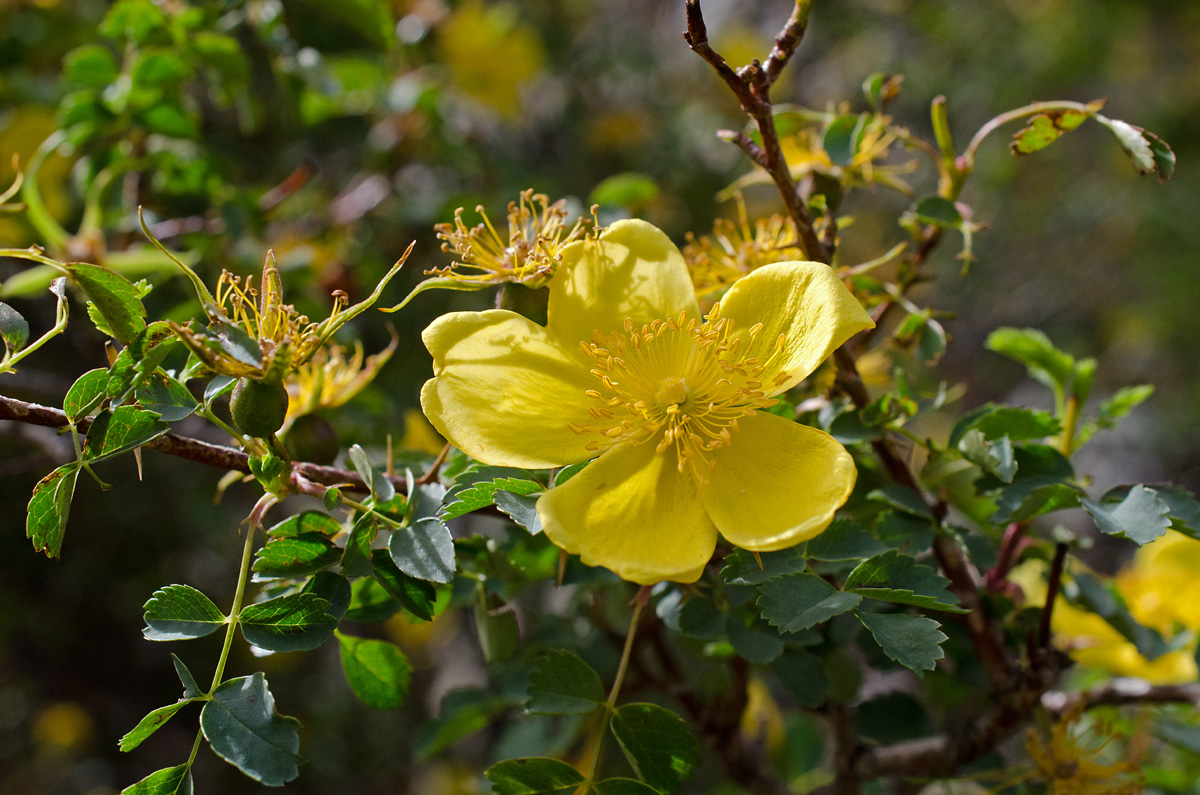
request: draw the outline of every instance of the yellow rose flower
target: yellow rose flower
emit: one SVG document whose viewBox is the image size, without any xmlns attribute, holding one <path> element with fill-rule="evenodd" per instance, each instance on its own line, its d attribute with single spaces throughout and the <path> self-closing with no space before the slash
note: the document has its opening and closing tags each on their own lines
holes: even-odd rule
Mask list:
<svg viewBox="0 0 1200 795">
<path fill-rule="evenodd" d="M 422 335 L 434 361 L 434 376 L 422 389 L 422 407 L 434 426 L 453 445 L 486 464 L 546 469 L 596 459 L 574 478 L 540 497 L 536 508 L 548 538 L 589 565 L 605 566 L 631 582 L 696 581 L 715 549 L 718 532 L 735 545 L 755 551 L 784 549 L 821 533 L 850 494 L 857 474 L 851 456 L 827 434 L 761 411 L 814 370 L 841 343 L 873 322 L 828 266 L 806 261 L 766 265 L 737 282 L 703 320 L 683 257 L 663 232 L 641 220 L 617 221 L 598 238 L 577 241 L 562 251 L 562 265 L 549 286 L 548 322 L 544 328 L 510 311 L 461 312 L 441 316 Z"/>
</svg>

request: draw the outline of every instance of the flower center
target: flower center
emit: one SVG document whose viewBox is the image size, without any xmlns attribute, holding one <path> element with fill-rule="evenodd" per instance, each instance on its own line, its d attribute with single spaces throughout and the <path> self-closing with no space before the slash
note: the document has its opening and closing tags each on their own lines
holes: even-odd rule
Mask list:
<svg viewBox="0 0 1200 795">
<path fill-rule="evenodd" d="M 738 419 L 777 402 L 764 391 L 763 377 L 769 369 L 773 384 L 783 383 L 787 376 L 772 369 L 770 360 L 738 357 L 744 338 L 734 337 L 732 321 L 720 317 L 716 306 L 703 324 L 682 314 L 671 320 L 658 320 L 638 328 L 628 319 L 623 332 L 595 333 L 592 340 L 580 345 L 593 364 L 592 374 L 599 380 L 599 387 L 586 393 L 593 401 L 587 423 L 571 423 L 575 433 L 595 436 L 585 447 L 596 452 L 618 443 L 640 444 L 654 440 L 658 454 L 674 450 L 680 472 L 689 467 L 702 482 L 715 471 L 716 462 L 709 454 L 720 447 L 730 445 L 738 427 Z M 748 330 L 751 341 L 761 331 L 761 323 Z M 778 344 L 769 359 L 773 359 L 780 348 Z"/>
</svg>

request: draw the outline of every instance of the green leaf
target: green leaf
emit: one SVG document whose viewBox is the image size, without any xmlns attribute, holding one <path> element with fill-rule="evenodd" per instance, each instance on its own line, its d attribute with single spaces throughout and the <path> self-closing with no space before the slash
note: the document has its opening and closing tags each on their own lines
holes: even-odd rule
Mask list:
<svg viewBox="0 0 1200 795">
<path fill-rule="evenodd" d="M 1158 632 L 1137 622 L 1129 611 L 1120 592 L 1113 587 L 1087 575 L 1079 574 L 1071 578 L 1075 593 L 1073 601 L 1102 618 L 1122 636 L 1133 643 L 1139 653 L 1148 660 L 1153 661 L 1171 649 Z"/>
<path fill-rule="evenodd" d="M 178 676 L 184 688 L 183 699 L 191 699 L 202 694 L 202 691 L 190 671 L 179 657 L 172 653 L 171 657 Z"/>
<path fill-rule="evenodd" d="M 455 569 L 455 554 L 453 540 L 449 530 L 442 522 L 434 518 L 421 519 L 406 527 L 393 531 L 388 545 L 392 560 L 402 572 L 418 579 L 447 584 L 453 580 Z"/>
<path fill-rule="evenodd" d="M 342 552 L 322 533 L 305 533 L 294 537 L 278 538 L 270 541 L 258 550 L 252 569 L 257 580 L 307 576 L 337 563 L 342 558 Z"/>
<path fill-rule="evenodd" d="M 1120 420 L 1152 395 L 1155 389 L 1153 385 L 1136 385 L 1121 388 L 1109 399 L 1101 403 L 1097 417 L 1093 420 L 1086 422 L 1079 432 L 1079 444 L 1084 443 L 1100 430 L 1116 428 Z"/>
<path fill-rule="evenodd" d="M 67 53 L 63 60 L 63 75 L 68 81 L 95 88 L 103 88 L 117 79 L 120 73 L 116 60 L 110 50 L 98 44 L 92 44 L 79 47 Z"/>
<path fill-rule="evenodd" d="M 345 576 L 329 571 L 322 571 L 316 573 L 302 588 L 301 593 L 314 595 L 327 600 L 330 604 L 327 613 L 340 622 L 345 615 L 352 599 L 352 586 Z"/>
<path fill-rule="evenodd" d="M 1193 538 L 1200 538 L 1200 504 L 1192 493 L 1179 487 L 1168 484 L 1155 486 L 1159 498 L 1170 507 L 1170 515 L 1172 522 L 1172 528 Z M 1108 494 L 1104 498 L 1107 503 Z"/>
<path fill-rule="evenodd" d="M 226 681 L 213 691 L 212 700 L 205 705 L 200 718 L 201 728 L 213 751 L 251 778 L 267 786 L 280 786 L 298 776 L 299 720 L 276 713 L 274 698 L 262 673 Z"/>
<path fill-rule="evenodd" d="M 1014 455 L 1012 442 L 1007 435 L 993 441 L 988 441 L 981 429 L 973 428 L 966 432 L 958 443 L 957 447 L 967 460 L 977 465 L 985 471 L 1005 483 L 1012 483 L 1018 467 Z"/>
<path fill-rule="evenodd" d="M 64 397 L 63 406 L 64 413 L 72 424 L 98 407 L 106 396 L 106 392 L 109 376 L 107 369 L 98 368 L 85 373 L 77 379 Z"/>
<path fill-rule="evenodd" d="M 1073 356 L 1056 348 L 1045 334 L 1039 330 L 1004 327 L 994 330 L 986 340 L 985 346 L 989 349 L 1025 365 L 1031 377 L 1051 388 L 1065 389 L 1069 385 L 1074 372 L 1075 360 Z"/>
<path fill-rule="evenodd" d="M 374 567 L 373 575 L 376 581 L 411 614 L 425 621 L 431 621 L 437 593 L 429 582 L 408 576 L 399 570 L 393 562 L 387 550 L 373 550 L 371 560 Z"/>
<path fill-rule="evenodd" d="M 332 538 L 342 531 L 341 524 L 334 518 L 322 512 L 310 510 L 289 517 L 281 521 L 267 530 L 267 535 L 272 538 L 300 537 L 312 534 L 319 534 L 327 538 Z"/>
<path fill-rule="evenodd" d="M 379 502 L 387 502 L 395 496 L 395 489 L 383 470 L 372 466 L 370 460 L 362 446 L 355 444 L 350 449 L 348 455 L 351 462 L 357 472 L 370 489 L 371 495 Z"/>
<path fill-rule="evenodd" d="M 144 606 L 146 627 L 142 634 L 150 641 L 170 641 L 205 637 L 226 624 L 226 617 L 209 598 L 196 589 L 186 585 L 174 584 L 156 591 Z"/>
<path fill-rule="evenodd" d="M 917 204 L 914 211 L 918 220 L 924 224 L 932 225 L 942 228 L 960 228 L 963 224 L 963 216 L 952 201 L 938 196 L 924 198 Z"/>
<path fill-rule="evenodd" d="M 135 397 L 144 410 L 158 414 L 163 422 L 177 422 L 189 416 L 199 408 L 199 404 L 182 384 L 160 372 L 151 374 L 135 388 Z"/>
<path fill-rule="evenodd" d="M 503 490 L 514 494 L 527 495 L 541 491 L 545 488 L 535 481 L 518 478 L 502 478 L 494 480 L 476 483 L 465 489 L 447 494 L 447 499 L 453 498 L 453 502 L 443 505 L 437 515 L 444 520 L 452 519 L 492 505 L 494 493 Z"/>
<path fill-rule="evenodd" d="M 969 612 L 959 606 L 959 600 L 947 590 L 950 581 L 941 576 L 932 567 L 919 563 L 913 558 L 892 550 L 862 563 L 849 574 L 843 586 L 846 591 L 852 591 L 865 597 L 879 600 L 959 613 Z"/>
<path fill-rule="evenodd" d="M 760 625 L 748 627 L 736 616 L 726 622 L 727 637 L 735 652 L 750 663 L 763 665 L 771 663 L 782 654 L 784 646 L 778 634 L 768 631 Z"/>
<path fill-rule="evenodd" d="M 502 490 L 496 492 L 493 496 L 494 503 L 498 509 L 506 515 L 515 523 L 526 529 L 532 536 L 541 532 L 543 528 L 536 507 L 540 495 L 534 496 L 527 496 Z"/>
<path fill-rule="evenodd" d="M 726 614 L 718 609 L 710 600 L 700 597 L 693 597 L 686 602 L 680 610 L 678 622 L 680 630 L 683 634 L 693 637 L 705 639 L 714 638 L 724 632 L 726 620 Z"/>
<path fill-rule="evenodd" d="M 485 776 L 493 786 L 493 792 L 497 795 L 552 795 L 558 793 L 573 793 L 586 779 L 572 766 L 556 759 L 532 757 L 508 760 L 497 763 L 485 771 Z"/>
<path fill-rule="evenodd" d="M 898 95 L 903 77 L 899 75 L 882 72 L 876 72 L 869 75 L 862 84 L 862 89 L 865 99 L 872 109 L 878 111 L 883 109 L 885 105 Z"/>
<path fill-rule="evenodd" d="M 311 650 L 323 644 L 331 636 L 338 625 L 338 620 L 327 612 L 331 604 L 325 599 L 309 592 L 279 597 L 245 607 L 238 618 L 243 635 L 248 642 L 261 648 L 279 652 Z"/>
<path fill-rule="evenodd" d="M 828 155 L 833 164 L 841 166 L 848 166 L 852 164 L 859 148 L 865 127 L 869 120 L 869 114 L 845 115 L 836 117 L 828 126 L 822 138 L 822 147 Z"/>
<path fill-rule="evenodd" d="M 773 577 L 803 571 L 808 566 L 801 547 L 771 552 L 760 553 L 757 560 L 752 552 L 740 549 L 736 549 L 726 556 L 721 572 L 722 579 L 729 585 L 757 585 Z"/>
<path fill-rule="evenodd" d="M 224 394 L 231 392 L 237 383 L 238 379 L 231 376 L 220 375 L 216 375 L 209 382 L 205 388 L 203 399 L 203 403 L 206 409 L 210 407 L 214 400 Z"/>
<path fill-rule="evenodd" d="M 129 732 L 120 739 L 119 750 L 125 752 L 133 750 L 163 725 L 183 707 L 200 699 L 188 698 L 155 710 L 147 715 Z"/>
<path fill-rule="evenodd" d="M 1122 501 L 1114 507 L 1110 508 L 1085 498 L 1081 502 L 1083 507 L 1093 518 L 1098 528 L 1104 533 L 1128 538 L 1141 546 L 1163 535 L 1170 526 L 1170 506 L 1159 498 L 1156 491 L 1139 484 L 1132 487 Z"/>
<path fill-rule="evenodd" d="M 840 592 L 822 578 L 812 574 L 796 573 L 771 579 L 759 586 L 759 597 L 757 603 L 762 610 L 762 616 L 772 625 L 784 632 L 795 632 L 806 629 L 856 607 L 863 600 L 859 594 Z"/>
<path fill-rule="evenodd" d="M 1110 119 L 1096 113 L 1095 119 L 1112 132 L 1126 153 L 1135 169 L 1141 174 L 1156 174 L 1162 182 L 1170 179 L 1173 174 L 1176 158 L 1170 147 L 1158 136 L 1144 129 L 1119 120 Z"/>
<path fill-rule="evenodd" d="M 850 520 L 838 518 L 825 531 L 807 543 L 802 554 L 811 560 L 834 562 L 866 559 L 886 551 L 887 547 L 865 530 Z"/>
<path fill-rule="evenodd" d="M 414 751 L 419 759 L 425 759 L 449 747 L 462 738 L 486 727 L 494 716 L 508 707 L 507 703 L 478 688 L 466 688 L 449 692 L 442 700 L 437 721 L 426 722 L 418 731 L 414 743 Z"/>
<path fill-rule="evenodd" d="M 373 577 L 358 578 L 350 584 L 351 594 L 343 619 L 363 623 L 374 623 L 388 619 L 401 610 L 401 604 Z"/>
<path fill-rule="evenodd" d="M 35 550 L 43 552 L 50 558 L 59 557 L 74 490 L 80 467 L 79 462 L 71 462 L 56 469 L 36 484 L 27 508 L 26 529 L 27 536 L 32 542 Z"/>
<path fill-rule="evenodd" d="M 867 499 L 881 502 L 901 512 L 922 518 L 932 520 L 933 517 L 922 497 L 910 489 L 895 483 L 889 483 L 868 493 Z"/>
<path fill-rule="evenodd" d="M 377 709 L 396 709 L 403 704 L 407 695 L 412 667 L 403 652 L 395 645 L 385 641 L 354 637 L 337 633 L 342 665 L 348 683 L 357 697 L 367 705 Z"/>
<path fill-rule="evenodd" d="M 622 706 L 613 713 L 610 726 L 626 758 L 640 779 L 660 792 L 679 793 L 683 779 L 688 778 L 699 759 L 699 748 L 693 735 L 686 722 L 673 712 L 649 703 L 634 703 Z"/>
<path fill-rule="evenodd" d="M 597 204 L 603 207 L 622 207 L 635 211 L 655 201 L 659 194 L 659 187 L 652 178 L 642 174 L 626 172 L 613 175 L 601 181 L 589 194 L 588 205 Z"/>
<path fill-rule="evenodd" d="M 146 312 L 136 287 L 122 275 L 93 264 L 76 262 L 66 264 L 67 268 L 79 286 L 92 302 L 108 326 L 113 337 L 126 346 L 146 327 L 145 318 Z"/>
<path fill-rule="evenodd" d="M 186 764 L 159 770 L 135 784 L 122 790 L 120 795 L 192 795 L 193 790 L 191 777 L 189 771 L 189 765 Z"/>
<path fill-rule="evenodd" d="M 857 612 L 855 614 L 872 635 L 887 656 L 923 678 L 924 671 L 934 669 L 937 661 L 945 656 L 940 644 L 948 638 L 941 632 L 939 623 L 926 617 L 898 613 L 890 614 Z"/>
<path fill-rule="evenodd" d="M 0 302 L 0 339 L 9 353 L 14 354 L 21 350 L 25 345 L 29 336 L 29 325 L 23 316 L 6 303 Z"/>
<path fill-rule="evenodd" d="M 635 779 L 621 778 L 611 778 L 594 784 L 593 789 L 596 795 L 660 795 L 657 790 Z"/>
<path fill-rule="evenodd" d="M 1076 487 L 1047 477 L 1039 476 L 1023 479 L 1019 479 L 1012 485 L 998 492 L 996 500 L 997 510 L 990 520 L 993 524 L 1005 524 L 1011 522 L 1019 522 L 1052 512 L 1080 506 L 1081 493 Z"/>
<path fill-rule="evenodd" d="M 785 689 L 802 705 L 811 709 L 818 709 L 826 702 L 831 692 L 831 685 L 820 659 L 807 651 L 796 649 L 788 649 L 772 664 L 772 669 Z"/>
<path fill-rule="evenodd" d="M 1013 441 L 1041 440 L 1058 434 L 1061 430 L 1061 422 L 1049 412 L 1025 408 L 1003 406 L 987 404 L 965 416 L 956 424 L 950 435 L 949 444 L 956 447 L 966 432 L 972 429 L 978 429 L 989 442 L 1006 436 Z"/>
<path fill-rule="evenodd" d="M 89 428 L 83 450 L 82 460 L 86 462 L 99 462 L 133 450 L 167 433 L 170 426 L 161 420 L 157 414 L 132 406 L 122 406 L 98 415 Z"/>
<path fill-rule="evenodd" d="M 1032 116 L 1028 119 L 1029 125 L 1015 133 L 1009 147 L 1014 154 L 1030 154 L 1044 148 L 1055 141 L 1065 133 L 1075 129 L 1102 107 L 1103 101 L 1089 104 L 1090 111 L 1070 109 L 1050 111 Z"/>
<path fill-rule="evenodd" d="M 373 553 L 372 544 L 378 533 L 379 522 L 374 514 L 366 513 L 358 517 L 346 539 L 341 561 L 341 570 L 346 576 L 357 577 L 370 575 L 373 570 L 372 557 Z"/>
<path fill-rule="evenodd" d="M 581 657 L 569 651 L 558 649 L 548 651 L 540 657 L 530 675 L 525 706 L 527 712 L 535 714 L 584 714 L 592 711 L 605 702 L 606 697 L 600 677 Z"/>
</svg>

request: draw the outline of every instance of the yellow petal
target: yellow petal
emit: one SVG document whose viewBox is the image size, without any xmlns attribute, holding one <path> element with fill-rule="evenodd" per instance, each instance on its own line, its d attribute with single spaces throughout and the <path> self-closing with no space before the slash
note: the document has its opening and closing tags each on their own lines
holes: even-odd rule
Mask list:
<svg viewBox="0 0 1200 795">
<path fill-rule="evenodd" d="M 733 336 L 743 340 L 735 356 L 740 359 L 756 358 L 767 365 L 767 370 L 760 378 L 768 395 L 780 394 L 800 382 L 846 340 L 858 332 L 875 325 L 868 314 L 827 265 L 813 262 L 782 262 L 762 267 L 736 282 L 720 303 L 720 316 L 734 322 Z M 749 331 L 758 322 L 762 327 L 751 342 Z"/>
<path fill-rule="evenodd" d="M 679 473 L 674 453 L 656 454 L 653 441 L 636 446 L 621 444 L 610 449 L 564 485 L 550 490 L 537 502 L 537 510 L 548 538 L 568 552 L 579 555 L 585 564 L 609 568 L 625 580 L 648 585 L 664 580 L 688 583 L 697 580 L 714 552 L 717 534 L 696 492 L 695 480 L 689 472 Z"/>
<path fill-rule="evenodd" d="M 820 534 L 831 522 L 835 511 L 849 497 L 856 479 L 856 469 L 850 454 L 827 433 L 762 412 L 739 419 L 739 430 L 732 435 L 732 444 L 708 453 L 717 466 L 708 483 L 700 485 L 700 493 L 709 514 L 723 536 L 734 545 L 759 552 L 784 549 Z"/>
<path fill-rule="evenodd" d="M 622 329 L 625 318 L 631 318 L 638 327 L 656 320 L 677 317 L 682 311 L 690 318 L 699 318 L 699 310 L 684 258 L 665 233 L 645 221 L 632 219 L 615 222 L 596 240 L 576 241 L 563 249 L 561 265 L 550 283 L 547 327 L 568 342 L 591 340 L 594 331 L 605 333 Z"/>
<path fill-rule="evenodd" d="M 482 312 L 462 312 L 443 315 L 426 329 L 422 338 L 433 357 L 435 378 L 425 383 L 420 396 L 423 410 L 438 432 L 457 448 L 486 464 L 533 468 L 560 466 L 585 460 L 595 455 L 583 447 L 588 440 L 571 430 L 569 423 L 588 420 L 586 391 L 595 388 L 597 382 L 578 347 L 567 344 L 524 317 L 501 309 Z"/>
</svg>

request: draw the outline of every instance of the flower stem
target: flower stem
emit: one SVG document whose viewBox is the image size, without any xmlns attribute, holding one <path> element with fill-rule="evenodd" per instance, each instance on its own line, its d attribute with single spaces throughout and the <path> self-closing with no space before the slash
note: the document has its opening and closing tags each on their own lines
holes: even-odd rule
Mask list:
<svg viewBox="0 0 1200 795">
<path fill-rule="evenodd" d="M 604 713 L 593 746 L 593 754 L 587 781 L 590 787 L 595 782 L 601 756 L 603 741 L 615 709 L 615 705 L 628 667 L 637 628 L 649 598 L 651 586 L 643 585 L 634 598 L 634 608 L 617 672 L 611 689 L 604 705 Z"/>
</svg>

